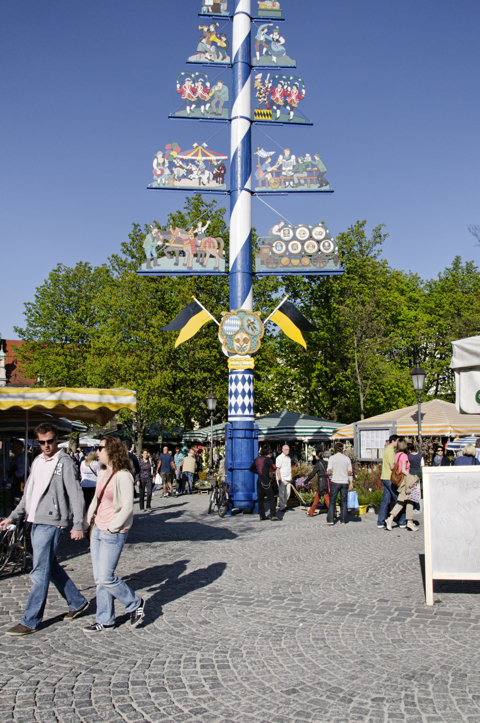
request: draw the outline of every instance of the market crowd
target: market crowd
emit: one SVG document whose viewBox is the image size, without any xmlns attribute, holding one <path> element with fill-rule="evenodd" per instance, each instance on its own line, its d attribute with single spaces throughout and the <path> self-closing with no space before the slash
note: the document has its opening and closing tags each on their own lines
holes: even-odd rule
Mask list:
<svg viewBox="0 0 480 723">
<path fill-rule="evenodd" d="M 133 522 L 134 498 L 138 496 L 139 510 L 151 509 L 152 496 L 157 487 L 164 498 L 192 493 L 195 481 L 204 469 L 203 449 L 196 447 L 189 449 L 178 446 L 172 452 L 167 445 L 156 455 L 144 448 L 139 456 L 116 436 L 104 436 L 97 448 L 84 455 L 79 447 L 74 453 L 59 448 L 58 431 L 51 422 L 39 424 L 35 431 L 40 452 L 25 471 L 25 450 L 22 440 L 15 440 L 12 445 L 13 456 L 9 470 L 12 494 L 15 503 L 9 516 L 0 523 L 4 536 L 22 521 L 30 524 L 30 539 L 33 552 L 32 587 L 21 622 L 5 632 L 10 636 L 24 636 L 35 632 L 42 623 L 50 581 L 69 605 L 63 621 L 70 622 L 87 610 L 89 603 L 57 560 L 56 553 L 60 540 L 70 526 L 70 538 L 77 541 L 89 536 L 91 560 L 96 589 L 96 619 L 82 628 L 86 634 L 95 634 L 113 631 L 115 627 L 114 599 L 119 600 L 130 617 L 130 625 L 135 628 L 144 621 L 145 603 L 115 571 Z M 396 435 L 391 435 L 384 449 L 381 473 L 383 494 L 378 517 L 378 529 L 392 530 L 394 523 L 415 533 L 419 528 L 412 515 L 420 506 L 421 496 L 420 481 L 424 459 L 411 443 Z M 312 457 L 313 467 L 303 482 L 307 484 L 316 478 L 315 496 L 307 517 L 312 517 L 321 501 L 327 507 L 326 526 L 348 523 L 348 494 L 354 494 L 352 461 L 341 442 L 336 442 L 332 452 L 318 452 Z M 293 467 L 297 461 L 286 444 L 274 453 L 267 444 L 263 446 L 249 469 L 256 475 L 259 519 L 280 522 L 288 511 L 293 485 Z M 467 444 L 453 462 L 457 465 L 480 465 L 480 439 L 475 446 Z M 436 444 L 431 462 L 433 466 L 451 465 L 443 446 Z M 218 453 L 214 460 L 218 479 L 225 479 L 225 461 Z M 340 514 L 337 520 L 337 501 L 340 496 Z M 274 488 L 274 483 L 278 491 L 278 510 Z M 24 488 L 22 481 L 28 474 Z"/>
</svg>

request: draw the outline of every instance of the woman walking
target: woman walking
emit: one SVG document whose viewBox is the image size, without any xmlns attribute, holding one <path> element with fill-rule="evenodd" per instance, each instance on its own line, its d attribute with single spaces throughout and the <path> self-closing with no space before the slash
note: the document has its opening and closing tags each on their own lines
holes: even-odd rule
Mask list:
<svg viewBox="0 0 480 723">
<path fill-rule="evenodd" d="M 94 495 L 97 482 L 97 477 L 101 469 L 101 465 L 97 460 L 97 455 L 96 451 L 91 451 L 86 458 L 87 459 L 82 460 L 80 467 L 81 485 L 85 502 L 86 509 L 88 509 Z"/>
<path fill-rule="evenodd" d="M 128 453 L 120 440 L 116 437 L 102 438 L 98 451 L 99 462 L 106 468 L 103 474 L 99 475 L 95 495 L 90 505 L 87 515 L 87 525 L 93 523 L 90 541 L 92 564 L 97 593 L 96 602 L 96 622 L 84 628 L 85 632 L 91 633 L 112 630 L 115 626 L 114 598 L 120 601 L 130 615 L 131 627 L 136 627 L 143 621 L 145 602 L 122 580 L 114 574 L 121 553 L 133 521 L 133 479 Z"/>
<path fill-rule="evenodd" d="M 147 449 L 142 449 L 142 456 L 139 461 L 140 471 L 138 475 L 139 495 L 139 509 L 143 511 L 144 510 L 145 496 L 145 491 L 147 496 L 146 501 L 146 509 L 151 509 L 151 501 L 152 495 L 154 470 L 152 460 Z"/>
<path fill-rule="evenodd" d="M 386 529 L 392 532 L 392 524 L 396 516 L 405 509 L 407 522 L 406 527 L 411 531 L 417 532 L 418 528 L 413 521 L 413 508 L 414 502 L 406 498 L 413 485 L 412 483 L 414 478 L 410 474 L 410 463 L 406 453 L 408 448 L 407 442 L 401 438 L 397 444 L 397 453 L 395 457 L 395 466 L 393 471 L 398 467 L 403 476 L 402 480 L 398 486 L 398 495 L 397 502 L 390 515 L 386 520 Z"/>
</svg>

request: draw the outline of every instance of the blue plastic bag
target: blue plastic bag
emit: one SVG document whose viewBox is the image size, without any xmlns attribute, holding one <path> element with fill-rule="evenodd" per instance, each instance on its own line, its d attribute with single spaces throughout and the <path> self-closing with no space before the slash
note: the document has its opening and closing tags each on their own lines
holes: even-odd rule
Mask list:
<svg viewBox="0 0 480 723">
<path fill-rule="evenodd" d="M 347 508 L 350 509 L 358 509 L 359 505 L 358 496 L 356 491 L 349 491 L 347 497 Z"/>
</svg>

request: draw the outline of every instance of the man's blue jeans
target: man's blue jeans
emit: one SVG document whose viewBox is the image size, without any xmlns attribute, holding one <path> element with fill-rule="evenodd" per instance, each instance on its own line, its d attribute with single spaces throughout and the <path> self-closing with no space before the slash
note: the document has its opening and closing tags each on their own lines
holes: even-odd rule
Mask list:
<svg viewBox="0 0 480 723">
<path fill-rule="evenodd" d="M 56 558 L 56 551 L 63 532 L 62 528 L 49 525 L 33 524 L 31 532 L 31 540 L 33 551 L 33 568 L 29 576 L 33 585 L 21 623 L 32 629 L 36 629 L 42 621 L 45 608 L 50 580 L 54 583 L 58 591 L 67 602 L 70 611 L 76 611 L 83 607 L 87 601 L 78 590 L 65 571 L 59 564 Z"/>
<path fill-rule="evenodd" d="M 191 494 L 193 490 L 193 477 L 194 473 L 192 472 L 187 472 L 183 474 L 187 477 L 186 478 L 184 482 L 186 493 Z"/>
<path fill-rule="evenodd" d="M 348 483 L 343 484 L 333 483 L 332 481 L 331 486 L 329 502 L 329 506 L 327 514 L 327 522 L 334 522 L 335 509 L 338 495 L 340 492 L 341 498 L 341 506 L 340 521 L 343 523 L 347 523 L 347 505 Z"/>
<path fill-rule="evenodd" d="M 383 525 L 388 515 L 388 509 L 390 501 L 397 502 L 398 495 L 397 494 L 392 486 L 391 480 L 382 480 L 383 488 L 383 497 L 380 506 L 377 524 L 379 526 Z M 399 525 L 406 525 L 406 515 L 404 510 L 400 515 L 398 522 Z"/>
<path fill-rule="evenodd" d="M 141 600 L 127 584 L 114 574 L 121 553 L 129 533 L 111 533 L 101 530 L 94 524 L 90 542 L 92 563 L 97 592 L 96 605 L 96 621 L 104 625 L 113 625 L 115 621 L 114 598 L 118 599 L 124 606 L 127 613 L 131 613 L 139 607 Z"/>
</svg>

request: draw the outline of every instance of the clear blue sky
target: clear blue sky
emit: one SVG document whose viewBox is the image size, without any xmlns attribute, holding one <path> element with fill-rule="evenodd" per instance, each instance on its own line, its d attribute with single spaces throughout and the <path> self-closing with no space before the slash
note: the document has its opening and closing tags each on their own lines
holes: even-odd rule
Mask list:
<svg viewBox="0 0 480 723">
<path fill-rule="evenodd" d="M 217 125 L 166 118 L 180 104 L 174 83 L 197 44 L 200 0 L 47 0 L 4 0 L 0 7 L 1 116 L 2 160 L 1 186 L 2 292 L 0 328 L 3 338 L 14 338 L 13 325 L 23 325 L 23 303 L 32 300 L 35 291 L 58 261 L 70 266 L 81 260 L 103 263 L 128 235 L 132 223 L 165 222 L 167 213 L 183 206 L 183 193 L 148 191 L 153 154 L 175 140 L 183 149 L 204 141 L 219 129 Z M 480 166 L 479 120 L 480 4 L 477 0 L 282 0 L 286 22 L 281 25 L 289 55 L 297 60 L 296 74 L 305 79 L 307 94 L 302 110 L 316 124 L 311 128 L 263 128 L 277 143 L 298 153 L 321 152 L 335 194 L 275 197 L 267 200 L 295 224 L 325 220 L 334 236 L 359 219 L 367 219 L 368 229 L 382 222 L 390 234 L 384 254 L 393 267 L 417 272 L 426 279 L 436 275 L 457 255 L 480 262 L 480 251 L 466 224 L 480 224 L 479 182 Z M 264 234 L 279 217 L 254 198 L 254 225 Z M 212 150 L 229 153 L 228 127 L 208 144 Z M 269 146 L 272 142 L 254 129 L 254 145 Z"/>
</svg>

